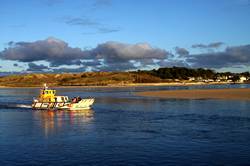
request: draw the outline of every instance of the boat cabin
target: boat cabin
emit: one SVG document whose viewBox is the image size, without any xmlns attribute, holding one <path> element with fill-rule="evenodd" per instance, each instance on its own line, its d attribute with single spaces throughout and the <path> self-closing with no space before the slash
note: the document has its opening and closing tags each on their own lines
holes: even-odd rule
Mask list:
<svg viewBox="0 0 250 166">
<path fill-rule="evenodd" d="M 68 96 L 56 96 L 56 90 L 44 89 L 40 91 L 39 101 L 42 102 L 68 102 L 69 100 Z"/>
<path fill-rule="evenodd" d="M 56 101 L 54 102 L 69 102 L 69 100 L 68 96 L 55 96 L 54 100 Z"/>
<path fill-rule="evenodd" d="M 39 101 L 42 102 L 55 102 L 54 98 L 56 93 L 56 91 L 55 90 L 51 90 L 46 88 L 47 89 L 43 88 L 45 89 L 41 89 L 40 92 Z"/>
<path fill-rule="evenodd" d="M 44 84 L 44 88 L 40 90 L 40 93 L 38 101 L 41 102 L 69 102 L 69 100 L 68 96 L 56 96 L 56 90 L 48 89 L 49 88 L 45 85 L 47 84 Z"/>
</svg>

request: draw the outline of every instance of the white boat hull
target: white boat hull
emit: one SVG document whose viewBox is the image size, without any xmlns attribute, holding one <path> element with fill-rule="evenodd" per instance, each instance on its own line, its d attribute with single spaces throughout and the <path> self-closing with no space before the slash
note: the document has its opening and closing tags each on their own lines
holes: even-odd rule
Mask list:
<svg viewBox="0 0 250 166">
<path fill-rule="evenodd" d="M 34 102 L 32 103 L 32 107 L 33 109 L 44 110 L 79 110 L 90 109 L 94 102 L 94 99 L 83 99 L 76 103 L 68 102 Z"/>
</svg>

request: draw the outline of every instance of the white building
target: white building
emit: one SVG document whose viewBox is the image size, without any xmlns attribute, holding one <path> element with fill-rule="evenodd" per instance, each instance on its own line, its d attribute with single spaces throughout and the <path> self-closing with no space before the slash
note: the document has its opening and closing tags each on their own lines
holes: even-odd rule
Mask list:
<svg viewBox="0 0 250 166">
<path fill-rule="evenodd" d="M 247 78 L 243 76 L 240 76 L 239 82 L 242 83 L 248 80 L 247 79 Z"/>
<path fill-rule="evenodd" d="M 195 81 L 195 77 L 189 77 L 189 79 L 188 77 L 189 81 Z"/>
</svg>

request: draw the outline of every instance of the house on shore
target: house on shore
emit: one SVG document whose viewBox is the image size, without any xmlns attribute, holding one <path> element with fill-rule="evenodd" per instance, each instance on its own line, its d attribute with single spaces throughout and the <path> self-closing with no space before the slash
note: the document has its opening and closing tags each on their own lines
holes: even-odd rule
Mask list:
<svg viewBox="0 0 250 166">
<path fill-rule="evenodd" d="M 239 81 L 241 83 L 242 83 L 248 80 L 245 76 L 240 76 Z"/>
</svg>

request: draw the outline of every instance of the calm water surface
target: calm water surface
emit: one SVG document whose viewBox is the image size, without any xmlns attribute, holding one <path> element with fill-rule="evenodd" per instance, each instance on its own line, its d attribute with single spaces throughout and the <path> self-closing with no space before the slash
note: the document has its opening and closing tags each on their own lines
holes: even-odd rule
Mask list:
<svg viewBox="0 0 250 166">
<path fill-rule="evenodd" d="M 148 87 L 126 88 L 87 88 L 83 89 L 71 88 L 58 88 L 58 93 L 62 95 L 90 97 L 95 97 L 96 101 L 92 110 L 71 112 L 67 111 L 32 111 L 29 107 L 33 97 L 38 95 L 38 89 L 30 88 L 0 89 L 0 165 L 102 165 L 215 165 L 250 165 L 250 101 L 202 100 L 163 99 L 140 97 L 134 95 L 135 91 L 170 89 L 215 88 L 250 88 L 250 85 L 228 85 L 218 86 L 217 85 L 204 87 L 200 86 L 186 87 Z"/>
</svg>

